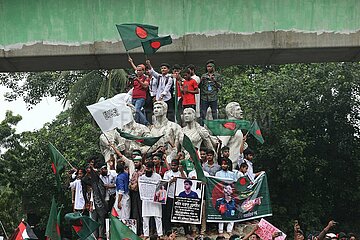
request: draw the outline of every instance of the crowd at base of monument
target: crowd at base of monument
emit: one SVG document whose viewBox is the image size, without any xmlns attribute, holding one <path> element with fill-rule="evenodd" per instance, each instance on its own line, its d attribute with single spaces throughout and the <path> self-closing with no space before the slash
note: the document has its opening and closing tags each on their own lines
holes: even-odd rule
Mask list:
<svg viewBox="0 0 360 240">
<path fill-rule="evenodd" d="M 285 239 L 286 235 L 263 218 L 272 215 L 270 199 L 265 171 L 255 172 L 253 166 L 254 151 L 246 144 L 248 133 L 244 135 L 239 124 L 243 116 L 239 103 L 234 102 L 228 103 L 225 110 L 228 119 L 219 126 L 229 133 L 224 136 L 213 136 L 207 127 L 203 126 L 207 110 L 211 109 L 212 118 L 217 120 L 217 97 L 221 87 L 222 76 L 215 71 L 214 61 L 208 61 L 206 73 L 200 78 L 195 75 L 193 66 L 189 66 L 181 75 L 179 66 L 173 66 L 173 75 L 169 74 L 170 66 L 164 63 L 160 66 L 161 73 L 155 72 L 148 60 L 147 67 L 141 64 L 137 66 L 129 59 L 136 73 L 130 93 L 131 100 L 126 96 L 121 101 L 131 108 L 134 117 L 114 128 L 106 129 L 92 113 L 103 132 L 100 137 L 100 146 L 103 158 L 90 158 L 85 169 L 75 169 L 72 173 L 72 181 L 69 185 L 73 192 L 73 199 L 74 210 L 88 215 L 101 225 L 93 234 L 99 239 L 106 239 L 105 217 L 114 209 L 118 218 L 125 220 L 132 219 L 131 226 L 135 233 L 145 239 L 176 239 L 174 228 L 181 228 L 189 239 L 205 239 L 211 227 L 215 228 L 219 239 L 226 237 L 232 239 L 253 239 L 260 235 L 262 239 Z M 235 223 L 255 220 L 260 220 L 245 236 L 233 235 Z M 103 120 L 112 122 L 120 115 L 115 108 L 111 115 L 104 109 Z M 296 240 L 301 240 L 304 235 L 296 222 L 294 227 Z M 326 237 L 322 233 L 330 230 L 335 222 L 331 221 L 321 234 L 315 236 L 320 240 Z M 190 140 L 197 153 L 193 155 L 185 143 L 186 137 Z M 150 138 L 157 138 L 154 142 L 149 143 Z M 249 129 L 248 123 L 241 122 Z"/>
</svg>

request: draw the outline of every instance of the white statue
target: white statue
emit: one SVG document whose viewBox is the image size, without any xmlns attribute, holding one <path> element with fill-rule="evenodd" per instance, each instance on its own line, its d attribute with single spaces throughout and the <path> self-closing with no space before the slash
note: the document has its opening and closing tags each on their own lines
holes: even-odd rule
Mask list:
<svg viewBox="0 0 360 240">
<path fill-rule="evenodd" d="M 112 149 L 110 145 L 118 145 L 121 140 L 120 134 L 114 129 L 115 130 L 110 130 L 106 132 L 101 134 L 99 139 L 100 141 L 99 143 L 101 152 L 104 157 L 105 162 L 108 162 L 110 159 L 111 154 L 113 154 L 115 153 L 113 149 Z"/>
<path fill-rule="evenodd" d="M 164 135 L 152 148 L 154 151 L 158 146 L 163 146 L 167 147 L 166 153 L 169 157 L 170 154 L 177 154 L 177 148 L 180 143 L 182 143 L 183 137 L 182 128 L 177 124 L 168 120 L 166 117 L 168 107 L 164 101 L 156 101 L 153 106 L 154 124 L 150 132 L 151 136 L 155 137 L 159 136 Z"/>
<path fill-rule="evenodd" d="M 233 136 L 217 136 L 221 139 L 222 143 L 222 146 L 228 146 L 230 149 L 230 154 L 229 158 L 232 160 L 233 164 L 233 169 L 235 169 L 238 160 L 240 155 L 240 146 L 243 140 L 243 134 L 241 130 L 239 128 Z M 243 112 L 238 102 L 231 102 L 226 105 L 225 112 L 226 110 L 227 119 L 232 119 L 241 120 L 243 117 Z"/>
<path fill-rule="evenodd" d="M 148 146 L 144 146 L 144 145 L 136 141 L 123 138 L 120 135 L 120 139 L 118 147 L 119 147 L 120 151 L 124 151 L 124 155 L 128 157 L 130 157 L 133 150 L 138 149 L 144 154 L 149 148 Z M 144 137 L 148 137 L 150 136 L 150 132 L 149 128 L 142 124 L 136 123 L 133 117 L 133 120 L 127 124 L 126 124 L 121 128 L 119 129 L 123 132 L 125 132 L 135 136 Z M 136 111 L 134 106 L 131 104 L 127 104 L 131 109 L 134 116 Z"/>
<path fill-rule="evenodd" d="M 209 131 L 196 122 L 196 112 L 194 109 L 190 108 L 186 108 L 183 112 L 183 118 L 185 125 L 182 129 L 184 134 L 186 134 L 189 138 L 193 144 L 193 145 L 199 149 L 200 149 L 200 145 L 203 143 L 206 148 L 212 150 L 216 153 L 216 146 L 218 142 L 209 134 Z"/>
</svg>

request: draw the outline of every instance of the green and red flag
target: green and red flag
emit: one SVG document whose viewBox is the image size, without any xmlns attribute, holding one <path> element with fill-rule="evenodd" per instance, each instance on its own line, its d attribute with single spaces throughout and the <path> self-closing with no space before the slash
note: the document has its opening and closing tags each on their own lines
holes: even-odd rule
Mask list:
<svg viewBox="0 0 360 240">
<path fill-rule="evenodd" d="M 45 235 L 47 240 L 61 240 L 60 225 L 60 210 L 58 213 L 57 208 L 57 204 L 54 197 L 53 196 L 50 212 L 49 217 L 46 228 Z"/>
<path fill-rule="evenodd" d="M 36 235 L 34 233 L 29 224 L 22 220 L 22 221 L 17 228 L 14 233 L 10 236 L 9 240 L 23 240 L 38 239 Z"/>
<path fill-rule="evenodd" d="M 125 225 L 122 221 L 115 217 L 111 214 L 110 217 L 110 240 L 120 240 L 124 239 L 135 240 L 141 240 L 141 238 L 134 233 L 129 227 Z"/>
<path fill-rule="evenodd" d="M 213 135 L 218 136 L 232 136 L 240 129 L 244 129 L 249 130 L 251 125 L 249 121 L 244 120 L 224 119 L 217 119 L 215 120 L 204 120 L 204 122 L 209 129 L 212 133 Z"/>
<path fill-rule="evenodd" d="M 67 161 L 61 153 L 49 142 L 48 146 L 49 148 L 50 157 L 52 161 L 51 167 L 53 172 L 55 175 L 57 183 L 58 188 L 60 189 L 61 187 L 61 176 L 60 178 L 61 173 L 65 170 L 65 166 L 67 165 Z"/>
<path fill-rule="evenodd" d="M 140 24 L 134 23 L 130 23 L 132 24 L 122 24 L 116 25 L 118 31 L 120 35 L 125 48 L 127 51 L 138 47 L 141 47 L 141 43 L 145 41 L 149 40 L 155 37 L 158 37 L 158 27 L 156 26 Z"/>
<path fill-rule="evenodd" d="M 199 159 L 195 149 L 190 139 L 184 133 L 183 143 L 182 145 L 187 152 L 189 152 L 190 156 L 193 161 L 195 169 L 197 175 L 197 179 L 204 182 L 207 182 L 207 178 L 205 176 Z"/>
<path fill-rule="evenodd" d="M 101 225 L 89 217 L 84 215 L 80 215 L 82 214 L 77 212 L 75 213 L 69 213 L 65 215 L 65 220 L 67 220 L 72 226 L 74 230 L 80 239 L 83 240 L 87 239 L 87 238 Z"/>
<path fill-rule="evenodd" d="M 248 221 L 253 219 L 257 219 L 268 216 L 272 216 L 272 211 L 268 185 L 267 181 L 267 177 L 265 173 L 263 173 L 256 178 L 253 183 L 248 177 L 249 176 L 241 177 L 236 181 L 235 181 L 213 177 L 208 177 L 208 179 L 205 191 L 206 197 L 206 216 L 207 222 L 237 222 Z M 232 189 L 230 199 L 225 197 L 229 192 L 230 188 Z"/>
<path fill-rule="evenodd" d="M 158 137 L 147 137 L 137 136 L 124 132 L 120 130 L 118 130 L 119 133 L 121 137 L 122 137 L 129 140 L 133 140 L 137 142 L 141 143 L 147 146 L 152 146 L 164 135 L 162 135 Z"/>
<path fill-rule="evenodd" d="M 264 143 L 264 139 L 263 139 L 261 131 L 256 120 L 254 120 L 254 122 L 252 124 L 250 129 L 249 130 L 250 133 L 262 144 Z"/>
<path fill-rule="evenodd" d="M 160 47 L 171 44 L 172 43 L 172 39 L 170 35 L 163 37 L 156 37 L 149 40 L 145 41 L 141 43 L 144 51 L 145 55 L 151 55 L 155 53 Z"/>
</svg>

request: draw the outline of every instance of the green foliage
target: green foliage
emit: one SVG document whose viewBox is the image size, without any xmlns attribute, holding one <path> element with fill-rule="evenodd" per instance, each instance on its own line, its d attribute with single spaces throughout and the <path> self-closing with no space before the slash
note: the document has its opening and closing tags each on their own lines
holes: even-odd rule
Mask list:
<svg viewBox="0 0 360 240">
<path fill-rule="evenodd" d="M 342 223 L 342 229 L 346 231 L 354 230 L 359 223 L 358 217 L 360 212 L 357 203 L 360 199 L 358 182 L 360 177 L 359 154 L 359 89 L 360 63 L 328 63 L 326 64 L 296 64 L 277 66 L 235 66 L 223 69 L 223 73 L 227 80 L 224 85 L 220 98 L 220 105 L 224 106 L 231 101 L 238 101 L 243 109 L 247 120 L 257 119 L 265 139 L 265 145 L 260 145 L 251 138 L 250 146 L 256 150 L 255 168 L 266 170 L 268 176 L 274 213 L 273 222 L 284 229 L 291 229 L 291 221 L 297 218 L 305 230 L 321 230 L 330 219 L 335 219 Z"/>
</svg>

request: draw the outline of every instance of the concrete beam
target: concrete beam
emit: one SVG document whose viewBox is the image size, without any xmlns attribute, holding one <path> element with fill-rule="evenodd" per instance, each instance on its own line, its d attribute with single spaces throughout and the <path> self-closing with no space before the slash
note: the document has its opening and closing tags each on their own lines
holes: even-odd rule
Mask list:
<svg viewBox="0 0 360 240">
<path fill-rule="evenodd" d="M 335 33 L 324 33 L 320 34 L 289 31 L 270 31 L 250 34 L 221 34 L 210 36 L 199 34 L 190 34 L 174 40 L 173 44 L 163 47 L 154 55 L 150 57 L 155 67 L 162 62 L 186 64 L 192 63 L 201 66 L 209 59 L 215 59 L 218 65 L 265 64 L 306 63 L 315 62 L 360 61 L 360 31 L 345 34 Z M 78 46 L 56 45 L 51 45 L 40 43 L 9 50 L 0 49 L 0 72 L 26 71 L 63 70 L 98 69 L 128 68 L 127 55 L 121 42 L 107 42 L 103 41 L 90 44 L 83 44 Z M 136 62 L 144 62 L 144 55 L 141 48 L 129 52 Z"/>
</svg>

